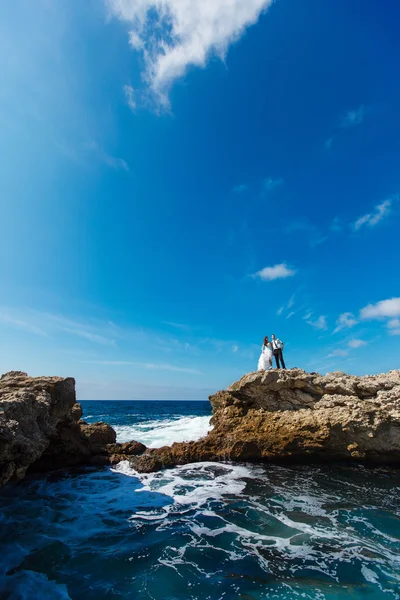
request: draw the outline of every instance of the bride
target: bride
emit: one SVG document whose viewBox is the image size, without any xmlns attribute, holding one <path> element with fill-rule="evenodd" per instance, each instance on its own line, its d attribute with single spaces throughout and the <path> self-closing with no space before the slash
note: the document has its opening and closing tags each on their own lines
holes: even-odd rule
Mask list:
<svg viewBox="0 0 400 600">
<path fill-rule="evenodd" d="M 271 343 L 268 340 L 268 336 L 266 336 L 263 343 L 262 350 L 258 363 L 257 371 L 272 369 L 272 357 L 273 355 Z"/>
</svg>

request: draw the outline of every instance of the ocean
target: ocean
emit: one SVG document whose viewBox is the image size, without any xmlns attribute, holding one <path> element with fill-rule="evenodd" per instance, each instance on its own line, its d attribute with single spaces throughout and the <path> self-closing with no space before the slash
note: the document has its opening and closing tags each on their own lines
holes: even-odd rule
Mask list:
<svg viewBox="0 0 400 600">
<path fill-rule="evenodd" d="M 368 469 L 361 466 L 290 466 L 211 463 L 188 465 L 154 474 L 139 475 L 124 462 L 111 469 L 79 468 L 25 479 L 21 484 L 6 487 L 0 493 L 0 600 L 112 600 L 230 600 L 293 599 L 325 600 L 400 599 L 400 472 L 389 468 Z M 119 441 L 135 439 L 151 447 L 199 438 L 207 433 L 211 411 L 209 402 L 84 401 L 84 419 L 90 422 L 105 420 L 116 429 Z"/>
</svg>

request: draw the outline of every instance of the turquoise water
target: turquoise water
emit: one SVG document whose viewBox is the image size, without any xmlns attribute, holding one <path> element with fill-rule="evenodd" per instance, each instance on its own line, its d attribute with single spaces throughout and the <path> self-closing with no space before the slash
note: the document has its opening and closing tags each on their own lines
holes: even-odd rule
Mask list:
<svg viewBox="0 0 400 600">
<path fill-rule="evenodd" d="M 204 463 L 182 467 L 155 474 L 138 476 L 125 462 L 112 469 L 80 469 L 27 480 L 18 486 L 6 487 L 0 494 L 0 555 L 1 599 L 39 598 L 100 600 L 104 599 L 167 600 L 257 600 L 263 598 L 330 600 L 400 598 L 400 473 L 390 469 L 369 470 L 362 467 L 264 466 Z M 205 403 L 118 403 L 83 403 L 88 420 L 106 419 L 118 427 L 120 436 L 129 435 L 129 427 L 150 443 L 157 443 L 164 431 L 165 437 L 187 439 L 207 428 L 209 406 Z"/>
</svg>

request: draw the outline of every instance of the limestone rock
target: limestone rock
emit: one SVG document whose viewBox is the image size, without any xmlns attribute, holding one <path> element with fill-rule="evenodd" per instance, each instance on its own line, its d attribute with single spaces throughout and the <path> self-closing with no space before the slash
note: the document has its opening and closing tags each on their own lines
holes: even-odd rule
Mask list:
<svg viewBox="0 0 400 600">
<path fill-rule="evenodd" d="M 374 376 L 358 377 L 336 372 L 322 376 L 316 373 L 307 373 L 299 369 L 285 370 L 274 369 L 270 371 L 249 373 L 226 389 L 210 397 L 213 410 L 212 424 L 213 428 L 207 436 L 197 442 L 174 444 L 170 447 L 151 450 L 141 456 L 131 459 L 132 466 L 139 471 L 145 472 L 147 468 L 164 467 L 205 460 L 254 461 L 317 461 L 354 460 L 372 464 L 400 464 L 400 370 Z"/>
<path fill-rule="evenodd" d="M 76 401 L 74 378 L 44 377 L 31 378 L 25 372 L 13 371 L 0 377 L 0 487 L 9 481 L 21 480 L 27 472 L 40 472 L 62 468 L 78 464 L 108 464 L 122 460 L 146 450 L 145 446 L 134 442 L 126 444 L 116 444 L 116 432 L 105 423 L 88 424 L 81 420 L 82 408 Z"/>
<path fill-rule="evenodd" d="M 81 433 L 83 437 L 87 442 L 92 453 L 98 453 L 107 452 L 106 446 L 109 444 L 114 444 L 116 441 L 116 432 L 108 423 L 98 422 L 91 424 L 81 421 L 79 424 Z"/>
</svg>

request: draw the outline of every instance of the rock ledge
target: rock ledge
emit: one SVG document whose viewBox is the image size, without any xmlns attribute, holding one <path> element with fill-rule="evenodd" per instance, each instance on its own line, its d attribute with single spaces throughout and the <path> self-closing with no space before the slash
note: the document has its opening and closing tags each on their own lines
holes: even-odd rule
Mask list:
<svg viewBox="0 0 400 600">
<path fill-rule="evenodd" d="M 249 373 L 225 390 L 210 396 L 213 412 L 212 423 L 214 427 L 206 437 L 196 442 L 176 443 L 171 446 L 148 451 L 130 461 L 133 468 L 140 472 L 156 471 L 162 468 L 198 461 L 252 461 L 256 462 L 277 461 L 330 461 L 345 460 L 376 464 L 400 465 L 400 370 L 374 376 L 358 377 L 335 371 L 324 376 L 298 369 L 286 370 L 274 370 L 269 371 Z"/>
</svg>

